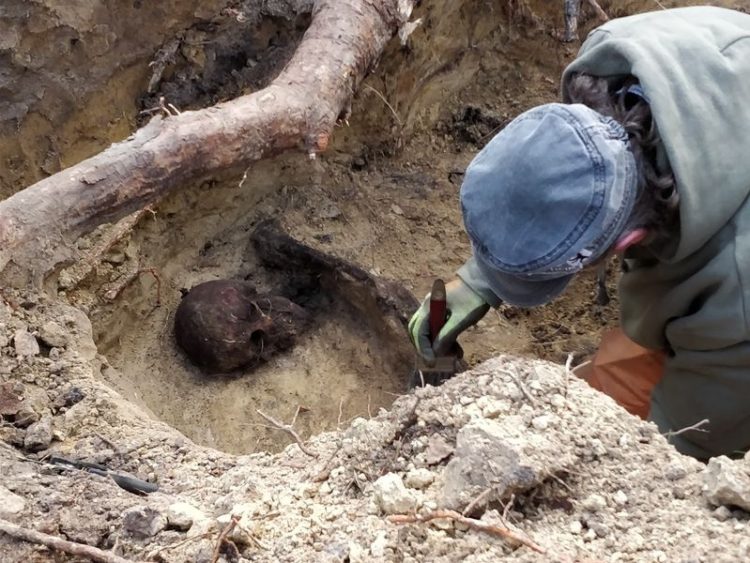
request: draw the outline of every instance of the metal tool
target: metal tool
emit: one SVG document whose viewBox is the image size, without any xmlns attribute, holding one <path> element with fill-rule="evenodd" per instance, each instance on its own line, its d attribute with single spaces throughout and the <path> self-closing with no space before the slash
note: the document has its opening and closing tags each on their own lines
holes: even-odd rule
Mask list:
<svg viewBox="0 0 750 563">
<path fill-rule="evenodd" d="M 436 386 L 466 368 L 462 360 L 463 352 L 460 346 L 456 343 L 450 353 L 446 355 L 438 356 L 433 364 L 429 365 L 417 352 L 415 368 L 410 377 L 409 388 L 428 384 Z M 436 279 L 433 284 L 430 296 L 429 313 L 430 343 L 434 342 L 447 320 L 447 298 L 445 284 L 442 279 Z"/>
</svg>

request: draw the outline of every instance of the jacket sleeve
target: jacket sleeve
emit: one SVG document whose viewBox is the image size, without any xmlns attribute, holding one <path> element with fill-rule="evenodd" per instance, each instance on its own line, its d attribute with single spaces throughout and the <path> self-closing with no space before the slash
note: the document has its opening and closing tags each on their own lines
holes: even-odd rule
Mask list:
<svg viewBox="0 0 750 563">
<path fill-rule="evenodd" d="M 458 277 L 465 283 L 487 303 L 493 308 L 499 306 L 503 301 L 493 292 L 488 283 L 482 274 L 473 256 L 457 271 Z"/>
</svg>

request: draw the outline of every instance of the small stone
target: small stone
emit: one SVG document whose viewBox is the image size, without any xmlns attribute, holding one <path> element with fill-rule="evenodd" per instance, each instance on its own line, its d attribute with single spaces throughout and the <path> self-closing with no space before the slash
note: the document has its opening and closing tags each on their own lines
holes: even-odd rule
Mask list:
<svg viewBox="0 0 750 563">
<path fill-rule="evenodd" d="M 588 529 L 583 536 L 584 540 L 589 542 L 592 541 L 597 538 L 597 536 L 596 532 L 592 529 Z"/>
<path fill-rule="evenodd" d="M 550 404 L 554 407 L 559 409 L 564 407 L 566 403 L 565 397 L 559 394 L 553 394 L 550 398 Z"/>
<path fill-rule="evenodd" d="M 603 538 L 609 535 L 609 529 L 606 525 L 596 522 L 590 522 L 589 526 L 595 533 L 598 538 Z"/>
<path fill-rule="evenodd" d="M 25 428 L 41 419 L 40 415 L 32 408 L 28 405 L 23 405 L 17 412 L 14 417 L 13 423 L 15 427 Z"/>
<path fill-rule="evenodd" d="M 137 538 L 143 539 L 154 536 L 166 528 L 167 524 L 167 518 L 160 512 L 148 506 L 137 506 L 124 511 L 122 523 L 123 528 L 133 536 Z"/>
<path fill-rule="evenodd" d="M 54 406 L 59 409 L 63 407 L 68 408 L 78 403 L 86 397 L 85 393 L 77 386 L 71 386 L 58 395 L 54 402 Z"/>
<path fill-rule="evenodd" d="M 14 335 L 14 345 L 17 357 L 30 357 L 38 355 L 40 352 L 39 344 L 34 336 L 24 329 L 18 329 Z"/>
<path fill-rule="evenodd" d="M 385 531 L 380 531 L 375 540 L 371 543 L 370 548 L 370 552 L 372 556 L 382 560 L 385 556 L 385 553 L 387 545 L 387 540 Z"/>
<path fill-rule="evenodd" d="M 46 415 L 45 417 L 31 425 L 27 430 L 24 440 L 24 447 L 27 451 L 34 452 L 40 451 L 46 449 L 50 444 L 53 438 L 52 418 Z"/>
<path fill-rule="evenodd" d="M 374 491 L 375 501 L 384 514 L 388 514 L 407 513 L 413 511 L 416 506 L 416 499 L 414 494 L 406 488 L 400 476 L 393 473 L 388 473 L 377 480 L 374 484 Z"/>
<path fill-rule="evenodd" d="M 626 505 L 628 501 L 628 497 L 627 496 L 622 490 L 618 490 L 614 495 L 613 499 L 616 504 L 620 506 L 622 506 Z"/>
<path fill-rule="evenodd" d="M 413 469 L 408 472 L 405 478 L 405 483 L 407 487 L 418 489 L 423 489 L 430 485 L 435 480 L 435 476 L 431 471 L 426 468 L 419 468 L 417 469 Z"/>
<path fill-rule="evenodd" d="M 404 213 L 403 209 L 399 206 L 395 204 L 394 203 L 391 207 L 391 211 L 396 215 L 402 216 Z"/>
<path fill-rule="evenodd" d="M 482 413 L 485 418 L 496 418 L 510 410 L 510 406 L 508 402 L 504 401 L 496 400 L 490 400 L 484 405 L 482 409 Z"/>
<path fill-rule="evenodd" d="M 575 520 L 570 523 L 569 529 L 571 533 L 577 535 L 581 534 L 583 527 L 580 521 L 579 520 Z"/>
<path fill-rule="evenodd" d="M 584 509 L 590 512 L 595 513 L 605 509 L 607 507 L 607 503 L 606 499 L 602 496 L 598 494 L 592 494 L 583 501 L 582 505 Z"/>
<path fill-rule="evenodd" d="M 42 341 L 49 346 L 54 347 L 62 348 L 66 346 L 69 340 L 69 332 L 56 322 L 54 321 L 48 321 L 39 329 L 39 336 Z"/>
<path fill-rule="evenodd" d="M 546 430 L 550 425 L 553 416 L 545 414 L 545 415 L 538 416 L 532 419 L 532 426 L 536 429 L 542 431 Z"/>
<path fill-rule="evenodd" d="M 673 481 L 677 481 L 682 479 L 687 476 L 687 471 L 683 464 L 675 460 L 666 467 L 664 475 L 667 480 Z"/>
<path fill-rule="evenodd" d="M 455 449 L 445 438 L 439 435 L 432 435 L 429 439 L 426 449 L 424 453 L 425 461 L 428 465 L 435 465 L 452 454 Z"/>
<path fill-rule="evenodd" d="M 166 512 L 167 526 L 170 528 L 182 531 L 190 529 L 194 522 L 206 519 L 205 514 L 190 504 L 185 502 L 177 502 L 172 504 L 168 507 Z"/>
<path fill-rule="evenodd" d="M 8 518 L 12 518 L 19 513 L 25 508 L 25 502 L 23 498 L 0 485 L 0 517 L 8 519 Z"/>
<path fill-rule="evenodd" d="M 715 505 L 727 505 L 736 506 L 750 512 L 750 475 L 748 475 L 746 467 L 742 467 L 747 463 L 748 457 L 741 461 L 733 461 L 724 455 L 710 459 L 706 468 L 703 473 L 704 493 L 709 502 Z"/>
<path fill-rule="evenodd" d="M 714 517 L 718 520 L 722 522 L 727 520 L 733 516 L 731 511 L 728 507 L 724 506 L 720 506 L 713 511 Z"/>
</svg>

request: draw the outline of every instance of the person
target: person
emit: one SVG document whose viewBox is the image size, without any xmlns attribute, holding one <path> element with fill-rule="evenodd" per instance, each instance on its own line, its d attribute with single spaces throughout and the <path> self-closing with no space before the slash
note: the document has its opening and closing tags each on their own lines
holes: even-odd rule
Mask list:
<svg viewBox="0 0 750 563">
<path fill-rule="evenodd" d="M 513 120 L 476 155 L 466 170 L 460 193 L 461 215 L 474 252 L 447 287 L 449 318 L 434 342 L 430 343 L 427 299 L 409 322 L 410 338 L 427 361 L 451 348 L 458 335 L 502 302 L 525 308 L 545 304 L 561 294 L 575 274 L 616 254 L 623 255 L 623 271 L 619 282 L 621 334 L 609 334 L 611 340 L 642 351 L 659 375 L 646 384 L 647 415 L 664 434 L 707 420 L 699 430 L 683 432 L 670 438 L 679 451 L 703 460 L 719 454 L 738 455 L 750 446 L 750 128 L 750 15 L 716 7 L 692 7 L 657 11 L 615 19 L 592 31 L 562 77 L 562 102 L 533 107 Z M 610 387 L 628 387 L 628 379 L 638 382 L 641 375 L 636 367 Z"/>
</svg>

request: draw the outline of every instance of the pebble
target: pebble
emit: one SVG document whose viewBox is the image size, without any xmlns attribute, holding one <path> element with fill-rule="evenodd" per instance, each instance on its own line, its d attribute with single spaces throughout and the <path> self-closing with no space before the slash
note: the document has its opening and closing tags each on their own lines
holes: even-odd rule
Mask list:
<svg viewBox="0 0 750 563">
<path fill-rule="evenodd" d="M 583 537 L 585 541 L 592 541 L 597 538 L 597 536 L 596 532 L 592 529 L 588 529 L 585 533 Z"/>
<path fill-rule="evenodd" d="M 532 419 L 532 426 L 536 429 L 541 431 L 545 430 L 549 427 L 552 420 L 552 415 L 544 415 L 538 416 Z"/>
<path fill-rule="evenodd" d="M 122 523 L 123 529 L 130 533 L 132 536 L 143 539 L 154 536 L 166 528 L 167 524 L 167 518 L 160 512 L 148 506 L 136 506 L 124 511 Z"/>
<path fill-rule="evenodd" d="M 0 485 L 0 517 L 7 519 L 12 518 L 19 513 L 25 508 L 25 502 L 23 498 Z"/>
<path fill-rule="evenodd" d="M 599 511 L 603 510 L 607 507 L 607 503 L 606 499 L 602 496 L 598 494 L 592 494 L 583 501 L 582 505 L 584 509 L 590 512 L 595 513 Z"/>
<path fill-rule="evenodd" d="M 665 470 L 664 475 L 667 480 L 673 481 L 677 481 L 682 479 L 687 476 L 687 471 L 683 464 L 676 461 L 669 464 Z"/>
<path fill-rule="evenodd" d="M 381 559 L 385 557 L 385 553 L 387 545 L 386 535 L 385 531 L 380 531 L 377 536 L 375 540 L 371 543 L 370 548 L 370 552 L 372 556 Z"/>
<path fill-rule="evenodd" d="M 580 521 L 579 520 L 575 520 L 570 523 L 569 529 L 571 533 L 577 535 L 581 534 L 583 527 Z"/>
<path fill-rule="evenodd" d="M 408 513 L 414 510 L 416 506 L 416 498 L 413 492 L 406 488 L 401 477 L 394 473 L 388 473 L 377 480 L 374 484 L 374 500 L 383 513 L 388 514 Z"/>
<path fill-rule="evenodd" d="M 413 469 L 408 472 L 405 478 L 405 483 L 407 487 L 418 489 L 423 489 L 430 485 L 435 480 L 435 476 L 431 471 L 426 468 L 419 468 L 417 469 Z"/>
<path fill-rule="evenodd" d="M 195 507 L 186 502 L 177 502 L 170 505 L 167 509 L 166 513 L 167 523 L 169 527 L 177 530 L 184 531 L 190 529 L 194 522 L 206 519 L 205 514 Z"/>
<path fill-rule="evenodd" d="M 34 423 L 27 429 L 24 441 L 24 447 L 27 451 L 34 452 L 40 451 L 46 449 L 50 444 L 53 438 L 52 420 L 50 416 L 46 416 Z"/>
<path fill-rule="evenodd" d="M 14 335 L 14 345 L 17 357 L 29 357 L 38 355 L 40 351 L 39 345 L 35 337 L 25 329 L 18 329 Z"/>
<path fill-rule="evenodd" d="M 622 490 L 618 490 L 614 495 L 613 499 L 616 504 L 620 506 L 622 506 L 626 505 L 628 501 L 628 497 L 627 496 Z"/>
<path fill-rule="evenodd" d="M 728 507 L 724 506 L 720 506 L 713 511 L 713 516 L 718 520 L 723 522 L 727 520 L 732 517 L 732 511 Z"/>
<path fill-rule="evenodd" d="M 51 347 L 63 348 L 68 344 L 69 336 L 69 332 L 56 322 L 54 321 L 47 321 L 39 330 L 39 337 L 44 343 Z"/>
</svg>

